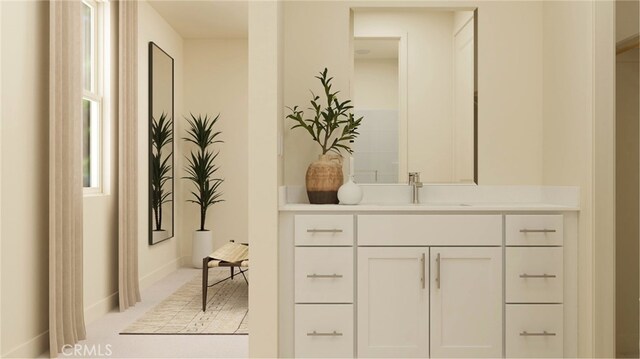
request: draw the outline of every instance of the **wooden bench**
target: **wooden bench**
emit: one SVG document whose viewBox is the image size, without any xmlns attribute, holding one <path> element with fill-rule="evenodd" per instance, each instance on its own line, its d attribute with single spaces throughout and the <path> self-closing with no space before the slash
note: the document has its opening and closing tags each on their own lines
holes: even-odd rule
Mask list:
<svg viewBox="0 0 640 359">
<path fill-rule="evenodd" d="M 235 267 L 239 268 L 239 274 L 241 274 L 248 286 L 248 281 L 244 273 L 248 270 L 249 265 L 248 248 L 248 243 L 239 244 L 231 241 L 230 242 L 221 247 L 203 259 L 202 288 L 202 310 L 206 311 L 207 296 L 208 288 L 216 285 L 230 279 L 233 280 L 235 275 Z M 217 267 L 230 267 L 230 276 L 212 284 L 208 284 L 208 269 Z"/>
</svg>

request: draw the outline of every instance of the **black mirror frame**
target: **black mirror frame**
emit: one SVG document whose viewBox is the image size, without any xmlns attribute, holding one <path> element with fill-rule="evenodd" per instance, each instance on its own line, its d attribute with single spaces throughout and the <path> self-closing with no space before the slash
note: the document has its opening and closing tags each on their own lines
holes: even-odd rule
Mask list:
<svg viewBox="0 0 640 359">
<path fill-rule="evenodd" d="M 161 48 L 154 42 L 150 41 L 148 45 L 148 107 L 148 142 L 149 160 L 148 177 L 150 180 L 152 171 L 151 158 L 152 154 L 151 127 L 153 119 L 153 52 L 154 48 L 159 50 L 171 59 L 171 111 L 170 115 L 171 119 L 171 128 L 173 135 L 172 148 L 171 187 L 171 222 L 172 220 L 171 232 L 167 237 L 155 242 L 153 239 L 153 214 L 152 189 L 149 182 L 149 200 L 148 223 L 149 245 L 157 244 L 175 237 L 175 208 L 174 204 L 175 200 L 175 134 L 174 108 L 175 104 L 175 62 L 174 58 Z"/>
</svg>

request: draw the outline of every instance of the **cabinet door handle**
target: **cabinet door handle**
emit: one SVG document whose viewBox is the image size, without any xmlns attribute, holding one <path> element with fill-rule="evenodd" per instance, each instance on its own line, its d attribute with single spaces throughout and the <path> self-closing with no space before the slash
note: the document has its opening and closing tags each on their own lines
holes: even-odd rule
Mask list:
<svg viewBox="0 0 640 359">
<path fill-rule="evenodd" d="M 544 331 L 542 332 L 532 332 L 522 331 L 520 334 L 520 336 L 556 336 L 556 333 Z"/>
<path fill-rule="evenodd" d="M 309 332 L 305 335 L 310 336 L 343 336 L 343 333 L 340 333 L 334 330 L 333 332 L 318 332 L 314 330 L 313 332 Z"/>
<path fill-rule="evenodd" d="M 426 276 L 425 253 L 422 253 L 420 263 L 421 261 L 421 285 L 422 289 L 425 289 L 426 283 Z"/>
<path fill-rule="evenodd" d="M 307 232 L 310 233 L 341 233 L 344 231 L 341 229 L 307 229 Z"/>
<path fill-rule="evenodd" d="M 435 282 L 436 280 L 437 289 L 440 289 L 441 285 L 441 257 L 439 252 L 436 257 L 436 275 Z"/>
<path fill-rule="evenodd" d="M 343 276 L 344 275 L 338 274 L 327 274 L 325 275 L 321 274 L 317 274 L 313 273 L 315 274 L 309 274 L 308 273 L 307 278 L 342 278 Z"/>
<path fill-rule="evenodd" d="M 524 273 L 519 275 L 520 278 L 556 278 L 557 276 L 552 274 L 548 274 L 534 275 Z"/>
<path fill-rule="evenodd" d="M 520 233 L 554 233 L 557 231 L 554 229 L 522 229 L 521 228 Z"/>
</svg>

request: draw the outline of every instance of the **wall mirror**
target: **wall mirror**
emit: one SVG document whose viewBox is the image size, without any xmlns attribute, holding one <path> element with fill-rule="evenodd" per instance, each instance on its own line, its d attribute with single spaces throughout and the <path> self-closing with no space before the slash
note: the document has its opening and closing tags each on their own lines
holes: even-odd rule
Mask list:
<svg viewBox="0 0 640 359">
<path fill-rule="evenodd" d="M 353 145 L 355 164 L 355 180 L 359 183 L 390 183 L 407 182 L 408 172 L 420 172 L 422 183 L 451 183 L 472 184 L 477 182 L 477 9 L 397 8 L 353 9 L 353 16 L 351 96 L 356 114 L 364 117 L 360 130 L 360 135 Z"/>
<path fill-rule="evenodd" d="M 173 121 L 174 115 L 174 59 L 154 43 L 150 41 L 149 46 L 149 196 L 149 243 L 152 245 L 168 239 L 174 236 L 174 125 Z"/>
</svg>

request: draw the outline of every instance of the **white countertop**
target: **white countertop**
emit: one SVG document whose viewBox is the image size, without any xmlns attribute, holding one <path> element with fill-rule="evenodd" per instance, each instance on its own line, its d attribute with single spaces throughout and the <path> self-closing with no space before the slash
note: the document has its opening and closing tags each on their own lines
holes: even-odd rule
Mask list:
<svg viewBox="0 0 640 359">
<path fill-rule="evenodd" d="M 543 203 L 433 203 L 411 204 L 370 204 L 348 205 L 327 205 L 293 204 L 290 203 L 278 206 L 281 212 L 551 212 L 580 211 L 579 207 L 563 205 Z"/>
</svg>

